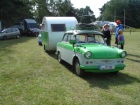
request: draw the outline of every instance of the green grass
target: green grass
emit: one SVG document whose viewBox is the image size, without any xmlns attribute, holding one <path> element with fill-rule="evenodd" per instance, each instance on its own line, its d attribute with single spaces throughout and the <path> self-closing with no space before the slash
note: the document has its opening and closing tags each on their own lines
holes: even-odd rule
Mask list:
<svg viewBox="0 0 140 105">
<path fill-rule="evenodd" d="M 130 36 L 128 31 L 123 34 L 125 35 L 126 43 L 124 47 L 128 54 L 125 61 L 126 68 L 118 73 L 118 75 L 105 74 L 87 73 L 86 77 L 82 78 L 79 77 L 74 74 L 71 68 L 71 66 L 65 63 L 60 65 L 57 60 L 55 54 L 48 54 L 43 51 L 43 47 L 39 46 L 37 42 L 37 37 L 22 37 L 19 39 L 15 39 L 0 41 L 0 105 L 139 105 L 140 103 L 140 43 L 140 32 L 132 32 Z M 114 41 L 114 35 L 112 38 L 112 45 L 115 46 Z"/>
</svg>

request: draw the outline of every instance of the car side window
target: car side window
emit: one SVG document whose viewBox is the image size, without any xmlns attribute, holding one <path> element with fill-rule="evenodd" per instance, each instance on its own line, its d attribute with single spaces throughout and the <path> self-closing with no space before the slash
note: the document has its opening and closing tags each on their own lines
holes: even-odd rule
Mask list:
<svg viewBox="0 0 140 105">
<path fill-rule="evenodd" d="M 62 41 L 65 41 L 66 43 L 67 39 L 68 34 L 65 34 Z"/>
<path fill-rule="evenodd" d="M 65 34 L 62 41 L 69 42 L 71 40 L 71 36 L 74 35 L 72 33 L 69 33 Z"/>
<path fill-rule="evenodd" d="M 71 38 L 71 40 L 76 40 L 76 36 L 74 35 L 72 35 Z"/>
<path fill-rule="evenodd" d="M 69 33 L 67 38 L 67 42 L 69 42 L 70 41 L 73 34 L 71 33 Z"/>
<path fill-rule="evenodd" d="M 11 29 L 7 29 L 6 31 L 7 33 L 11 32 Z"/>
<path fill-rule="evenodd" d="M 11 31 L 14 32 L 17 30 L 13 28 L 12 27 Z"/>
</svg>

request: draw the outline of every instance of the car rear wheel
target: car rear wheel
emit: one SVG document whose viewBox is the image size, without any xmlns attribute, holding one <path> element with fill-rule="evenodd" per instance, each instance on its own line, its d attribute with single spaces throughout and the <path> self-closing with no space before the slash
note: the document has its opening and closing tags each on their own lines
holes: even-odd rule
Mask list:
<svg viewBox="0 0 140 105">
<path fill-rule="evenodd" d="M 59 51 L 57 57 L 59 63 L 62 63 L 61 54 Z"/>
<path fill-rule="evenodd" d="M 16 37 L 18 40 L 20 36 L 18 35 Z"/>
<path fill-rule="evenodd" d="M 7 36 L 3 36 L 3 39 L 6 40 L 7 38 Z"/>
<path fill-rule="evenodd" d="M 77 58 L 74 62 L 74 68 L 77 75 L 81 77 L 85 75 L 85 71 L 80 68 L 80 63 L 78 59 Z"/>
<path fill-rule="evenodd" d="M 39 46 L 42 46 L 42 43 L 40 42 L 38 42 Z"/>
</svg>

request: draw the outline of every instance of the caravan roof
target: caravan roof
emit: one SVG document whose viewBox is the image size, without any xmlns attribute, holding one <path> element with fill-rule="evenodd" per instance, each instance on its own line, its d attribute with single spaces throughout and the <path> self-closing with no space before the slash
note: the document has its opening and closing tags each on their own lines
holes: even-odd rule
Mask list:
<svg viewBox="0 0 140 105">
<path fill-rule="evenodd" d="M 52 24 L 55 23 L 67 23 L 65 22 L 71 23 L 72 21 L 77 22 L 77 21 L 75 17 L 44 17 L 45 20 L 46 18 L 46 22 L 48 22 Z"/>
</svg>

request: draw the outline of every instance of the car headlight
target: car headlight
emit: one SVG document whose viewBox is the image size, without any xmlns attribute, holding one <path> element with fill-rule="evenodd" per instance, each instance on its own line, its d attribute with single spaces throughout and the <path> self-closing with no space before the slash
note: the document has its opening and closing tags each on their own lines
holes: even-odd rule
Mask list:
<svg viewBox="0 0 140 105">
<path fill-rule="evenodd" d="M 121 54 L 121 56 L 123 59 L 126 55 L 126 52 L 124 50 Z"/>
<path fill-rule="evenodd" d="M 90 58 L 92 54 L 89 50 L 88 52 L 85 53 L 85 57 L 88 58 Z"/>
</svg>

